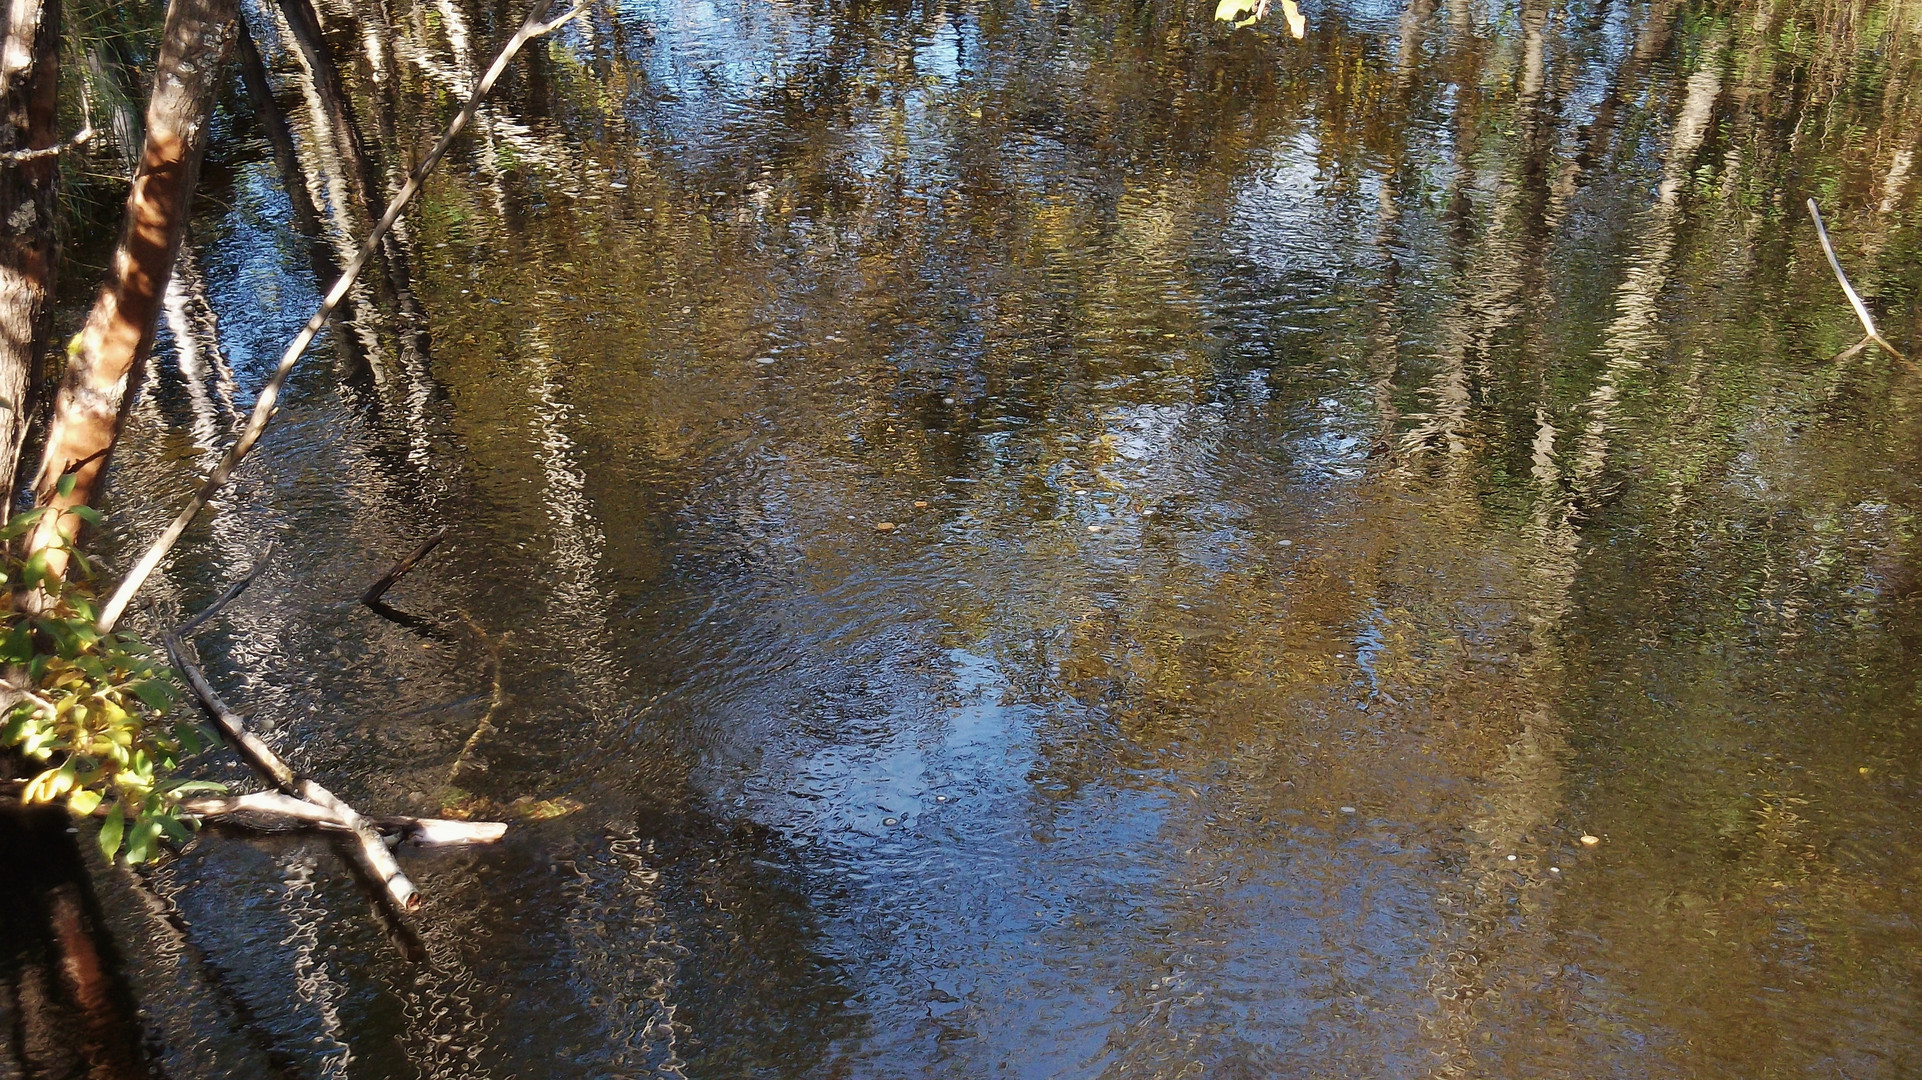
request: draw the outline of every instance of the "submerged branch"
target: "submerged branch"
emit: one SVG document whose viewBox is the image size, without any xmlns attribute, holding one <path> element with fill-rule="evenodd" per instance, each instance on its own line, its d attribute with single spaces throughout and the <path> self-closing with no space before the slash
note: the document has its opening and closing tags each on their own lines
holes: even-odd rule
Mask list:
<svg viewBox="0 0 1922 1080">
<path fill-rule="evenodd" d="M 170 636 L 183 638 L 192 631 L 209 620 L 238 596 L 259 577 L 264 570 L 275 545 L 271 541 L 256 559 L 254 567 L 200 612 L 174 628 Z"/>
<path fill-rule="evenodd" d="M 531 11 L 472 90 L 468 100 L 406 182 L 327 293 L 321 305 L 287 347 L 277 367 L 260 392 L 247 423 L 238 438 L 193 497 L 130 570 L 101 610 L 97 624 L 102 633 L 111 629 L 141 586 L 264 433 L 276 411 L 278 399 L 293 368 L 352 286 L 359 273 L 421 187 L 423 180 L 439 163 L 516 54 L 529 41 L 552 32 L 585 11 L 579 2 L 554 19 L 541 20 L 538 13 L 547 10 L 544 2 Z"/>
<path fill-rule="evenodd" d="M 1832 246 L 1817 201 L 1811 197 L 1807 203 L 1820 241 L 1839 284 L 1865 331 L 1864 339 L 1838 356 L 1838 360 L 1852 356 L 1872 340 L 1897 359 L 1906 361 L 1906 357 L 1879 334 L 1868 308 L 1847 277 Z"/>
</svg>

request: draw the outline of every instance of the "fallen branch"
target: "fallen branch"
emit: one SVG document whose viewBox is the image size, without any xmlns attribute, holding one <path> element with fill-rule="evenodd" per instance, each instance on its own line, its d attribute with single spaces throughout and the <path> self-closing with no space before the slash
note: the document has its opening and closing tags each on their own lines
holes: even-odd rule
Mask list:
<svg viewBox="0 0 1922 1080">
<path fill-rule="evenodd" d="M 402 914 L 417 909 L 421 901 L 417 890 L 401 869 L 371 822 L 319 784 L 298 774 L 263 741 L 246 729 L 244 718 L 233 712 L 219 697 L 199 667 L 189 657 L 183 640 L 170 632 L 164 642 L 173 663 L 222 732 L 251 768 L 284 794 L 297 797 L 331 812 L 335 821 L 355 841 L 347 848 L 359 868 L 380 886 L 380 895 Z"/>
<path fill-rule="evenodd" d="M 353 284 L 358 274 L 419 189 L 423 180 L 437 165 L 520 49 L 529 41 L 554 31 L 586 10 L 579 2 L 554 19 L 543 21 L 537 16 L 546 9 L 546 0 L 540 0 L 471 91 L 468 100 L 429 153 L 414 170 L 348 264 L 341 271 L 316 312 L 287 347 L 275 371 L 262 388 L 243 431 L 193 497 L 130 570 L 101 610 L 96 626 L 102 632 L 110 631 L 140 587 L 263 434 L 276 411 L 278 398 L 295 365 Z"/>
<path fill-rule="evenodd" d="M 1879 334 L 1867 306 L 1847 278 L 1829 238 L 1816 199 L 1810 198 L 1807 204 L 1829 263 L 1844 293 L 1865 331 L 1865 337 L 1852 347 L 1837 355 L 1835 361 L 1852 357 L 1872 341 L 1880 346 L 1897 359 L 1906 361 L 1906 357 Z"/>
<path fill-rule="evenodd" d="M 179 804 L 182 812 L 204 820 L 217 820 L 242 827 L 274 831 L 311 827 L 350 832 L 351 826 L 329 809 L 274 790 L 232 797 L 208 797 L 184 800 Z M 426 846 L 443 846 L 491 843 L 502 839 L 508 826 L 499 822 L 475 822 L 406 816 L 376 816 L 363 818 L 384 835 Z"/>
<path fill-rule="evenodd" d="M 362 603 L 369 606 L 377 604 L 385 593 L 401 578 L 411 571 L 415 565 L 450 535 L 452 526 L 444 526 L 425 540 L 364 592 L 361 598 Z"/>
</svg>

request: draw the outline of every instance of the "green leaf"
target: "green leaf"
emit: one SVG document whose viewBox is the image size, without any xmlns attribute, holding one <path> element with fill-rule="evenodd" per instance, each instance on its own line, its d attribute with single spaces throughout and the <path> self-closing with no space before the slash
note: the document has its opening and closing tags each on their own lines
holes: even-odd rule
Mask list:
<svg viewBox="0 0 1922 1080">
<path fill-rule="evenodd" d="M 87 523 L 97 527 L 103 523 L 103 516 L 96 510 L 83 504 L 68 508 L 67 513 L 80 518 Z"/>
<path fill-rule="evenodd" d="M 23 621 L 11 627 L 0 641 L 0 660 L 9 663 L 24 663 L 34 655 L 31 626 Z"/>
<path fill-rule="evenodd" d="M 191 840 L 191 832 L 179 818 L 170 813 L 156 815 L 153 819 L 158 825 L 161 831 L 169 838 L 180 844 L 185 844 Z"/>
<path fill-rule="evenodd" d="M 13 516 L 4 527 L 0 527 L 0 541 L 10 541 L 24 535 L 33 528 L 46 512 L 46 508 L 38 508 Z"/>
<path fill-rule="evenodd" d="M 56 489 L 58 497 L 65 499 L 71 497 L 77 485 L 78 477 L 77 472 L 70 472 L 62 475 L 57 482 Z"/>
<path fill-rule="evenodd" d="M 98 791 L 88 788 L 83 788 L 75 791 L 69 798 L 68 803 L 69 809 L 75 814 L 83 817 L 92 814 L 102 800 L 102 796 Z"/>
<path fill-rule="evenodd" d="M 142 816 L 129 831 L 126 856 L 128 863 L 133 864 L 145 862 L 151 857 L 154 841 L 158 838 L 159 827 L 152 818 Z"/>
<path fill-rule="evenodd" d="M 24 565 L 21 574 L 22 586 L 29 589 L 37 587 L 46 579 L 48 572 L 46 548 L 32 553 Z"/>
<path fill-rule="evenodd" d="M 121 846 L 125 824 L 123 804 L 116 802 L 110 810 L 108 815 L 100 830 L 98 839 L 102 850 L 107 859 L 111 861 L 115 856 Z"/>
<path fill-rule="evenodd" d="M 156 713 L 165 712 L 173 702 L 175 697 L 172 687 L 161 681 L 152 679 L 145 679 L 127 684 L 125 688 L 134 694 L 139 700 Z"/>
</svg>

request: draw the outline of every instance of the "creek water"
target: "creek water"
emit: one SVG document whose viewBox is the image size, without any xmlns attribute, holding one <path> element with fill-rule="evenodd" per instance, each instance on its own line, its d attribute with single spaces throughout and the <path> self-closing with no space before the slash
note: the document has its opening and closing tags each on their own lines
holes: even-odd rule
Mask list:
<svg viewBox="0 0 1922 1080">
<path fill-rule="evenodd" d="M 427 899 L 409 959 L 324 838 L 203 836 L 145 880 L 180 936 L 134 971 L 158 1060 L 173 1073 L 331 1077 L 1908 1077 L 1922 1071 L 1922 747 L 1915 659 L 1922 378 L 1875 348 L 1832 362 L 1860 334 L 1801 204 L 1821 200 L 1843 261 L 1898 347 L 1920 348 L 1916 132 L 1922 129 L 1922 12 L 1914 3 L 1309 3 L 1303 41 L 1277 16 L 1233 33 L 1192 3 L 778 3 L 638 0 L 596 8 L 516 70 L 427 191 L 402 240 L 428 336 L 403 344 L 375 293 L 307 359 L 266 442 L 154 586 L 163 610 L 197 608 L 277 542 L 265 577 L 198 639 L 212 679 L 298 763 L 368 812 L 467 813 L 514 822 L 498 846 L 401 853 Z M 243 104 L 225 112 L 166 331 L 112 474 L 110 554 L 124 563 L 212 462 L 320 289 L 261 131 Z M 421 151 L 519 11 L 454 3 L 397 7 L 393 28 L 365 35 L 352 6 L 320 5 L 379 168 Z M 327 212 L 350 187 L 265 11 L 250 12 Z M 442 524 L 452 537 L 388 596 L 401 621 L 352 602 L 394 560 Z M 216 988 L 221 1028 L 185 985 Z"/>
</svg>

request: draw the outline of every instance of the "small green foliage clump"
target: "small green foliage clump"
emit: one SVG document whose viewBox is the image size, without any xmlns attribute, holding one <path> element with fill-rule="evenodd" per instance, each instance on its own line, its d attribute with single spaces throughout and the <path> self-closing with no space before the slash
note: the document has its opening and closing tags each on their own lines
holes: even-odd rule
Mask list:
<svg viewBox="0 0 1922 1080">
<path fill-rule="evenodd" d="M 98 840 L 109 859 L 122 851 L 130 864 L 157 856 L 162 836 L 183 842 L 189 834 L 178 813 L 178 798 L 192 791 L 219 789 L 219 784 L 172 780 L 168 776 L 182 756 L 198 753 L 202 742 L 196 723 L 167 724 L 163 718 L 177 697 L 173 674 L 152 649 L 126 632 L 100 633 L 95 627 L 97 612 L 84 583 L 93 568 L 79 551 L 67 548 L 75 582 L 49 572 L 44 551 L 21 561 L 9 554 L 0 563 L 0 588 L 13 598 L 0 639 L 0 665 L 7 688 L 23 695 L 0 719 L 0 749 L 47 766 L 27 783 L 19 798 L 28 803 L 64 803 L 75 815 L 88 816 L 107 805 Z M 0 532 L 0 542 L 10 552 L 48 509 L 16 515 Z M 64 511 L 96 524 L 98 514 L 83 506 Z"/>
</svg>

